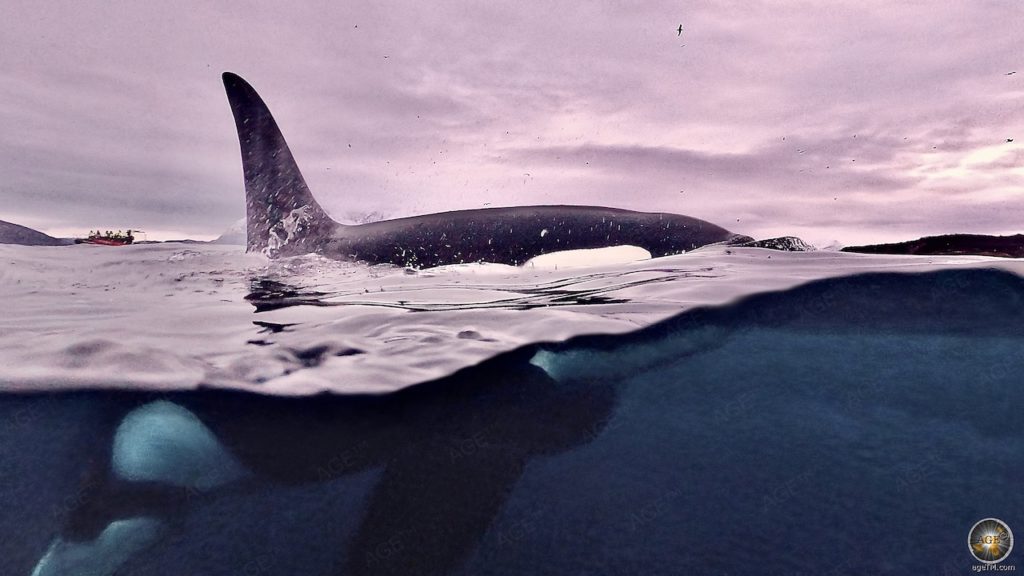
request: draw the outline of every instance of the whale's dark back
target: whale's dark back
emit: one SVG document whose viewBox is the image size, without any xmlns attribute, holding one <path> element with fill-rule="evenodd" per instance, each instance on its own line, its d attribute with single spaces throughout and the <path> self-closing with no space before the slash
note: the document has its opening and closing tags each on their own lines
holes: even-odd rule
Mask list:
<svg viewBox="0 0 1024 576">
<path fill-rule="evenodd" d="M 336 256 L 373 262 L 388 262 L 396 265 L 426 268 L 450 263 L 489 262 L 519 265 L 536 256 L 557 251 L 628 245 L 641 247 L 656 257 L 681 253 L 712 243 L 748 241 L 749 237 L 737 235 L 708 222 L 686 216 L 663 213 L 647 213 L 604 207 L 576 206 L 527 206 L 520 207 L 457 211 L 385 221 L 346 228 L 324 248 Z"/>
</svg>

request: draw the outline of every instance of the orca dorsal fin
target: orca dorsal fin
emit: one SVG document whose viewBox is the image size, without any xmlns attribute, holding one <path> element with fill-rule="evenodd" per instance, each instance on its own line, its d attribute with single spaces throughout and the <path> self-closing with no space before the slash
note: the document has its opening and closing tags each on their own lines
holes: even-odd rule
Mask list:
<svg viewBox="0 0 1024 576">
<path fill-rule="evenodd" d="M 235 122 L 241 151 L 246 194 L 247 252 L 259 251 L 270 257 L 302 254 L 317 251 L 337 225 L 318 204 L 309 190 L 287 144 L 267 106 L 250 84 L 236 74 L 225 72 L 222 77 Z"/>
</svg>

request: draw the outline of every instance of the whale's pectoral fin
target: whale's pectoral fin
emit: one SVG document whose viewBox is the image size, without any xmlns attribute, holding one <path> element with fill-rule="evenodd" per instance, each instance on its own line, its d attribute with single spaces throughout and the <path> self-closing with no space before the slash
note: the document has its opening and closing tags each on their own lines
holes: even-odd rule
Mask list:
<svg viewBox="0 0 1024 576">
<path fill-rule="evenodd" d="M 246 192 L 247 250 L 262 252 L 269 256 L 301 254 L 316 251 L 337 225 L 322 209 L 311 194 L 285 140 L 267 106 L 256 92 L 244 79 L 225 71 L 223 80 L 236 125 L 241 151 Z"/>
<path fill-rule="evenodd" d="M 347 575 L 439 575 L 446 574 L 463 562 L 483 536 L 522 473 L 524 461 L 519 457 L 502 453 L 498 447 L 457 441 L 446 447 L 431 447 L 428 454 L 409 452 L 404 459 L 391 461 L 375 490 L 363 522 L 349 549 Z"/>
</svg>

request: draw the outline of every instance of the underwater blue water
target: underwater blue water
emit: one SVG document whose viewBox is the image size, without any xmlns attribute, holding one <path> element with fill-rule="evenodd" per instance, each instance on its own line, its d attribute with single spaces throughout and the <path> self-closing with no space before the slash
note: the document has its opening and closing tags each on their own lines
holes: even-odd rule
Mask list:
<svg viewBox="0 0 1024 576">
<path fill-rule="evenodd" d="M 995 516 L 1015 529 L 1024 519 L 1024 422 L 1021 418 L 1024 327 L 1024 278 L 993 270 L 955 270 L 922 274 L 871 274 L 819 281 L 790 290 L 753 296 L 728 306 L 693 310 L 630 334 L 581 336 L 559 345 L 530 345 L 446 377 L 381 396 L 270 397 L 223 390 L 156 392 L 77 391 L 0 396 L 0 554 L 6 574 L 228 575 L 361 574 L 780 574 L 963 574 L 975 564 L 967 549 L 967 533 L 977 520 Z"/>
</svg>

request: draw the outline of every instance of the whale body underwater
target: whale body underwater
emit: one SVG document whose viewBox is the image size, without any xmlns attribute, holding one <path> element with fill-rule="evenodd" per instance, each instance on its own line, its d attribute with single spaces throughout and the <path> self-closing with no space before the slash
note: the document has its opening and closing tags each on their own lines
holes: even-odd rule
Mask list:
<svg viewBox="0 0 1024 576">
<path fill-rule="evenodd" d="M 261 252 L 271 258 L 317 253 L 329 258 L 423 268 L 452 264 L 485 262 L 518 266 L 537 256 L 560 251 L 630 245 L 645 249 L 654 257 L 677 254 L 715 243 L 737 244 L 752 241 L 750 237 L 733 233 L 709 222 L 678 214 L 640 212 L 607 207 L 550 205 L 460 210 L 348 226 L 335 221 L 321 208 L 311 193 L 272 114 L 257 92 L 243 78 L 226 71 L 222 76 L 239 137 L 246 194 L 247 252 Z"/>
</svg>

